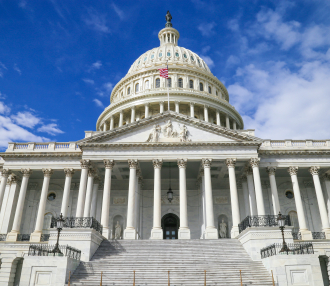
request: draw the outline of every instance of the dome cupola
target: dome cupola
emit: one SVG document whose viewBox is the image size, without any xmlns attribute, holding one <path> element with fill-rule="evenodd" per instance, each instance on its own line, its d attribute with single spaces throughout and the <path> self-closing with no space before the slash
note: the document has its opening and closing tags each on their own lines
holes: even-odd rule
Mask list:
<svg viewBox="0 0 330 286">
<path fill-rule="evenodd" d="M 172 22 L 171 24 L 172 17 L 169 11 L 168 11 L 165 17 L 165 18 L 167 22 L 164 29 L 163 29 L 159 32 L 158 37 L 160 41 L 160 46 L 169 45 L 177 46 L 178 44 L 178 40 L 180 36 L 179 32 L 175 29 L 172 26 Z"/>
</svg>

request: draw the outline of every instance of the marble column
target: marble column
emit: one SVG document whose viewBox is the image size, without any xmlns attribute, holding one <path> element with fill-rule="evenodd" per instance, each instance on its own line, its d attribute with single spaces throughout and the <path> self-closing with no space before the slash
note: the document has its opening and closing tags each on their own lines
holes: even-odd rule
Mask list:
<svg viewBox="0 0 330 286">
<path fill-rule="evenodd" d="M 134 218 L 135 192 L 136 172 L 137 167 L 138 165 L 138 161 L 133 159 L 129 159 L 128 162 L 130 170 L 129 181 L 128 199 L 127 212 L 127 221 L 126 228 L 124 231 L 124 239 L 132 239 L 132 240 L 136 239 L 136 230 L 134 226 Z"/>
<path fill-rule="evenodd" d="M 281 211 L 280 209 L 280 205 L 277 188 L 276 181 L 275 177 L 276 167 L 267 167 L 266 171 L 268 172 L 269 176 L 270 184 L 272 195 L 273 210 L 275 215 L 276 215 Z"/>
<path fill-rule="evenodd" d="M 236 130 L 237 130 L 237 128 L 236 121 L 233 121 L 233 129 Z"/>
<path fill-rule="evenodd" d="M 153 220 L 153 227 L 151 231 L 151 239 L 163 239 L 163 231 L 161 225 L 161 168 L 163 163 L 162 159 L 155 159 L 153 160 L 154 172 L 154 199 Z"/>
<path fill-rule="evenodd" d="M 136 234 L 136 239 L 141 239 L 140 226 L 140 187 L 142 183 L 142 180 L 141 171 L 139 168 L 137 171 L 137 178 L 135 188 L 135 209 L 134 222 L 134 226 L 136 230 L 137 236 Z"/>
<path fill-rule="evenodd" d="M 204 105 L 204 121 L 209 122 L 208 115 L 208 106 Z"/>
<path fill-rule="evenodd" d="M 114 118 L 112 115 L 110 118 L 110 128 L 108 129 L 113 130 L 114 126 Z"/>
<path fill-rule="evenodd" d="M 29 178 L 32 173 L 32 169 L 21 169 L 21 173 L 23 174 L 22 182 L 21 185 L 15 214 L 14 218 L 13 225 L 11 232 L 7 234 L 6 242 L 7 241 L 17 241 L 17 237 L 20 232 L 20 229 L 22 216 L 24 205 L 26 194 L 28 182 Z"/>
<path fill-rule="evenodd" d="M 45 169 L 42 169 L 44 176 L 43 184 L 40 199 L 38 210 L 36 223 L 34 232 L 31 234 L 30 238 L 30 242 L 40 242 L 41 240 L 41 236 L 43 228 L 44 218 L 47 200 L 49 186 L 50 178 L 53 173 L 53 170 L 49 168 L 48 169 L 44 168 Z"/>
<path fill-rule="evenodd" d="M 84 207 L 84 211 L 83 216 L 86 217 L 90 217 L 90 213 L 92 198 L 93 192 L 94 178 L 96 174 L 96 171 L 92 168 L 91 167 L 88 171 L 88 176 L 87 185 L 85 202 Z"/>
<path fill-rule="evenodd" d="M 241 176 L 242 186 L 244 200 L 245 214 L 244 216 L 246 217 L 250 215 L 250 205 L 249 200 L 250 202 L 249 195 L 249 190 L 248 186 L 247 177 L 246 175 L 243 175 Z"/>
<path fill-rule="evenodd" d="M 175 101 L 175 112 L 178 113 L 179 113 L 179 101 Z"/>
<path fill-rule="evenodd" d="M 131 107 L 131 123 L 134 123 L 135 121 L 135 106 Z"/>
<path fill-rule="evenodd" d="M 194 103 L 191 102 L 190 105 L 190 117 L 194 118 Z"/>
<path fill-rule="evenodd" d="M 200 172 L 200 180 L 199 185 L 200 183 L 201 197 L 201 201 L 202 207 L 201 205 L 202 219 L 201 235 L 201 239 L 205 239 L 206 220 L 206 210 L 205 193 L 205 182 L 204 173 L 204 169 L 201 169 Z"/>
<path fill-rule="evenodd" d="M 240 222 L 240 218 L 239 205 L 237 189 L 236 180 L 235 168 L 236 160 L 235 158 L 229 158 L 227 159 L 226 160 L 226 164 L 228 168 L 229 178 L 230 192 L 231 200 L 231 204 L 232 216 L 233 226 L 231 232 L 231 237 L 234 238 L 238 236 L 239 234 L 239 230 L 238 225 Z"/>
<path fill-rule="evenodd" d="M 230 123 L 229 116 L 230 115 L 226 114 L 226 128 L 230 129 Z"/>
<path fill-rule="evenodd" d="M 245 169 L 245 171 L 247 179 L 249 194 L 250 216 L 254 216 L 258 215 L 256 200 L 255 190 L 254 186 L 253 177 L 253 172 L 251 166 L 247 166 Z"/>
<path fill-rule="evenodd" d="M 327 240 L 328 239 L 330 238 L 330 228 L 329 221 L 327 213 L 327 210 L 323 194 L 319 177 L 319 171 L 320 167 L 316 166 L 312 166 L 309 170 L 313 178 L 318 205 L 322 224 L 322 232 L 324 232 Z"/>
<path fill-rule="evenodd" d="M 103 132 L 107 131 L 107 125 L 105 121 L 103 124 Z"/>
<path fill-rule="evenodd" d="M 108 239 L 110 239 L 110 236 L 111 228 L 109 228 L 110 205 L 111 182 L 111 175 L 114 164 L 114 161 L 112 160 L 105 159 L 104 162 L 105 167 L 104 188 L 103 193 L 102 208 L 101 219 L 101 223 L 103 227 L 103 236 L 107 238 Z"/>
<path fill-rule="evenodd" d="M 179 239 L 190 239 L 190 230 L 188 226 L 188 222 L 187 203 L 187 199 L 186 178 L 186 171 L 187 159 L 178 159 L 177 162 L 179 169 L 179 182 L 180 204 L 180 226 L 178 236 Z"/>
<path fill-rule="evenodd" d="M 261 216 L 266 214 L 265 211 L 263 196 L 262 190 L 260 177 L 259 166 L 260 159 L 258 158 L 251 158 L 250 161 L 251 166 L 253 171 L 253 175 L 255 188 L 256 199 L 257 205 L 258 214 L 257 215 Z"/>
<path fill-rule="evenodd" d="M 220 115 L 220 111 L 218 110 L 216 110 L 216 121 L 218 126 L 221 126 Z"/>
<path fill-rule="evenodd" d="M 96 219 L 97 204 L 98 192 L 100 180 L 98 176 L 95 176 L 94 179 L 93 191 L 92 198 L 91 206 L 90 211 L 90 217 L 92 217 Z"/>
<path fill-rule="evenodd" d="M 65 177 L 65 181 L 63 195 L 62 203 L 61 208 L 61 212 L 64 218 L 68 216 L 68 210 L 70 194 L 71 183 L 72 177 L 75 171 L 71 168 L 66 168 L 64 169 Z"/>
<path fill-rule="evenodd" d="M 88 170 L 90 166 L 90 160 L 86 160 L 82 159 L 81 161 L 80 159 L 81 169 L 81 176 L 80 180 L 78 196 L 77 203 L 76 217 L 78 218 L 83 217 L 84 208 L 86 192 L 86 186 L 87 182 Z"/>
<path fill-rule="evenodd" d="M 123 110 L 119 112 L 119 127 L 123 126 Z"/>
<path fill-rule="evenodd" d="M 3 199 L 5 191 L 8 178 L 10 172 L 9 169 L 2 169 L 2 173 L 0 187 L 0 211 L 2 207 L 2 205 Z"/>
<path fill-rule="evenodd" d="M 214 221 L 213 200 L 212 188 L 211 177 L 211 165 L 212 159 L 202 159 L 202 164 L 204 169 L 205 189 L 206 214 L 206 222 L 205 239 L 218 239 L 218 235 L 217 228 L 215 228 Z"/>
<path fill-rule="evenodd" d="M 164 113 L 164 102 L 162 101 L 158 104 L 160 104 L 160 113 Z"/>
<path fill-rule="evenodd" d="M 149 116 L 149 103 L 146 103 L 145 106 L 145 118 L 148 118 Z"/>
<path fill-rule="evenodd" d="M 323 176 L 325 186 L 327 193 L 327 201 L 328 217 L 330 221 L 330 177 L 329 173 L 325 173 Z"/>
<path fill-rule="evenodd" d="M 292 166 L 288 168 L 288 171 L 291 177 L 292 182 L 295 201 L 297 212 L 298 219 L 302 240 L 309 240 L 313 239 L 312 234 L 307 227 L 305 215 L 303 207 L 303 204 L 300 191 L 297 175 L 298 169 L 298 167 L 296 167 Z"/>
</svg>

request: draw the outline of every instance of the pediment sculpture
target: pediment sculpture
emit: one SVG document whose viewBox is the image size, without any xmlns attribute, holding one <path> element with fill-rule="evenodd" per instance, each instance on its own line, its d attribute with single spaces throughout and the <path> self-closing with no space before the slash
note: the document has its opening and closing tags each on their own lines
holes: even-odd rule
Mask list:
<svg viewBox="0 0 330 286">
<path fill-rule="evenodd" d="M 154 125 L 152 130 L 146 142 L 188 142 L 192 141 L 188 138 L 190 134 L 186 125 L 185 124 L 181 125 L 179 123 L 179 131 L 175 130 L 171 121 L 172 120 L 168 120 L 162 128 L 158 123 L 158 125 Z"/>
</svg>

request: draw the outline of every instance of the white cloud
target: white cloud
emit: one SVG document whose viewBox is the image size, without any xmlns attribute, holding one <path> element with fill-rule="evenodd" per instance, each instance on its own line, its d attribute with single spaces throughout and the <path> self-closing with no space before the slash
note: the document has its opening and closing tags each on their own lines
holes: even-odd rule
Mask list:
<svg viewBox="0 0 330 286">
<path fill-rule="evenodd" d="M 212 68 L 214 66 L 214 62 L 210 57 L 205 55 L 201 55 L 201 57 L 209 67 L 210 68 Z"/>
<path fill-rule="evenodd" d="M 234 55 L 230 55 L 227 60 L 226 63 L 228 66 L 232 66 L 237 65 L 240 63 L 240 59 L 236 56 Z"/>
<path fill-rule="evenodd" d="M 49 123 L 51 124 L 44 125 L 38 128 L 37 131 L 39 132 L 43 132 L 47 133 L 51 135 L 55 135 L 59 134 L 64 133 L 63 131 L 59 129 L 57 124 L 55 123 Z"/>
<path fill-rule="evenodd" d="M 93 85 L 95 83 L 94 80 L 86 78 L 82 80 L 85 82 L 85 83 Z"/>
<path fill-rule="evenodd" d="M 111 92 L 114 86 L 111 82 L 106 82 L 108 83 L 103 84 L 103 88 L 108 92 Z"/>
<path fill-rule="evenodd" d="M 15 63 L 13 67 L 13 69 L 19 73 L 19 75 L 21 75 L 21 71 L 18 67 L 16 63 Z"/>
<path fill-rule="evenodd" d="M 14 121 L 17 124 L 25 127 L 32 128 L 41 122 L 41 119 L 29 112 L 19 112 L 15 115 L 12 115 L 11 117 Z"/>
<path fill-rule="evenodd" d="M 113 5 L 111 5 L 114 10 L 120 19 L 123 20 L 125 18 L 125 14 L 124 13 L 118 6 L 113 3 L 111 4 Z"/>
<path fill-rule="evenodd" d="M 98 14 L 95 10 L 91 9 L 89 9 L 89 15 L 88 17 L 84 19 L 84 21 L 88 27 L 99 32 L 106 33 L 110 33 L 110 30 L 108 26 L 107 25 L 106 16 L 104 15 Z"/>
<path fill-rule="evenodd" d="M 99 100 L 97 99 L 93 99 L 93 100 L 98 107 L 104 108 L 104 107 L 103 103 Z"/>
<path fill-rule="evenodd" d="M 102 66 L 102 62 L 98 60 L 97 62 L 96 60 L 96 62 L 92 64 L 91 68 L 94 69 L 100 69 Z"/>
<path fill-rule="evenodd" d="M 10 112 L 10 108 L 7 106 L 2 102 L 0 102 L 0 114 L 6 114 Z"/>
<path fill-rule="evenodd" d="M 0 77 L 3 77 L 4 71 L 8 69 L 7 68 L 1 61 L 0 64 Z"/>
<path fill-rule="evenodd" d="M 201 24 L 198 26 L 198 30 L 202 33 L 203 36 L 207 36 L 207 37 L 212 35 L 216 32 L 213 31 L 213 27 L 214 28 L 216 24 L 213 22 L 211 23 L 205 23 Z"/>
</svg>

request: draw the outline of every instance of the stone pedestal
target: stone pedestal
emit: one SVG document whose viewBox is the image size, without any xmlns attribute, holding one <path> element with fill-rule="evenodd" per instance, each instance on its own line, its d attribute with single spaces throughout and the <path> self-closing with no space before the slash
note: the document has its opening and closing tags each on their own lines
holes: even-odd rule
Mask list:
<svg viewBox="0 0 330 286">
<path fill-rule="evenodd" d="M 206 228 L 205 233 L 205 239 L 218 239 L 218 232 L 216 228 Z"/>
<path fill-rule="evenodd" d="M 152 229 L 151 231 L 151 235 L 150 239 L 163 239 L 163 231 L 160 227 L 160 229 Z"/>
<path fill-rule="evenodd" d="M 299 231 L 301 234 L 301 239 L 304 240 L 313 240 L 312 233 L 311 231 L 307 229 L 305 230 L 300 229 Z"/>
<path fill-rule="evenodd" d="M 11 242 L 16 242 L 17 240 L 17 239 L 19 232 L 15 231 L 12 231 L 7 234 L 6 241 Z"/>
<path fill-rule="evenodd" d="M 33 232 L 32 234 L 31 232 L 30 241 L 32 243 L 39 243 L 41 242 L 41 238 L 42 232 Z"/>
<path fill-rule="evenodd" d="M 178 239 L 189 239 L 191 238 L 190 233 L 190 229 L 188 228 L 180 228 L 178 234 Z"/>
<path fill-rule="evenodd" d="M 123 239 L 128 240 L 126 239 L 131 240 L 129 239 L 134 240 L 136 239 L 136 230 L 134 228 L 130 229 L 125 228 L 127 229 L 124 230 Z"/>
</svg>

